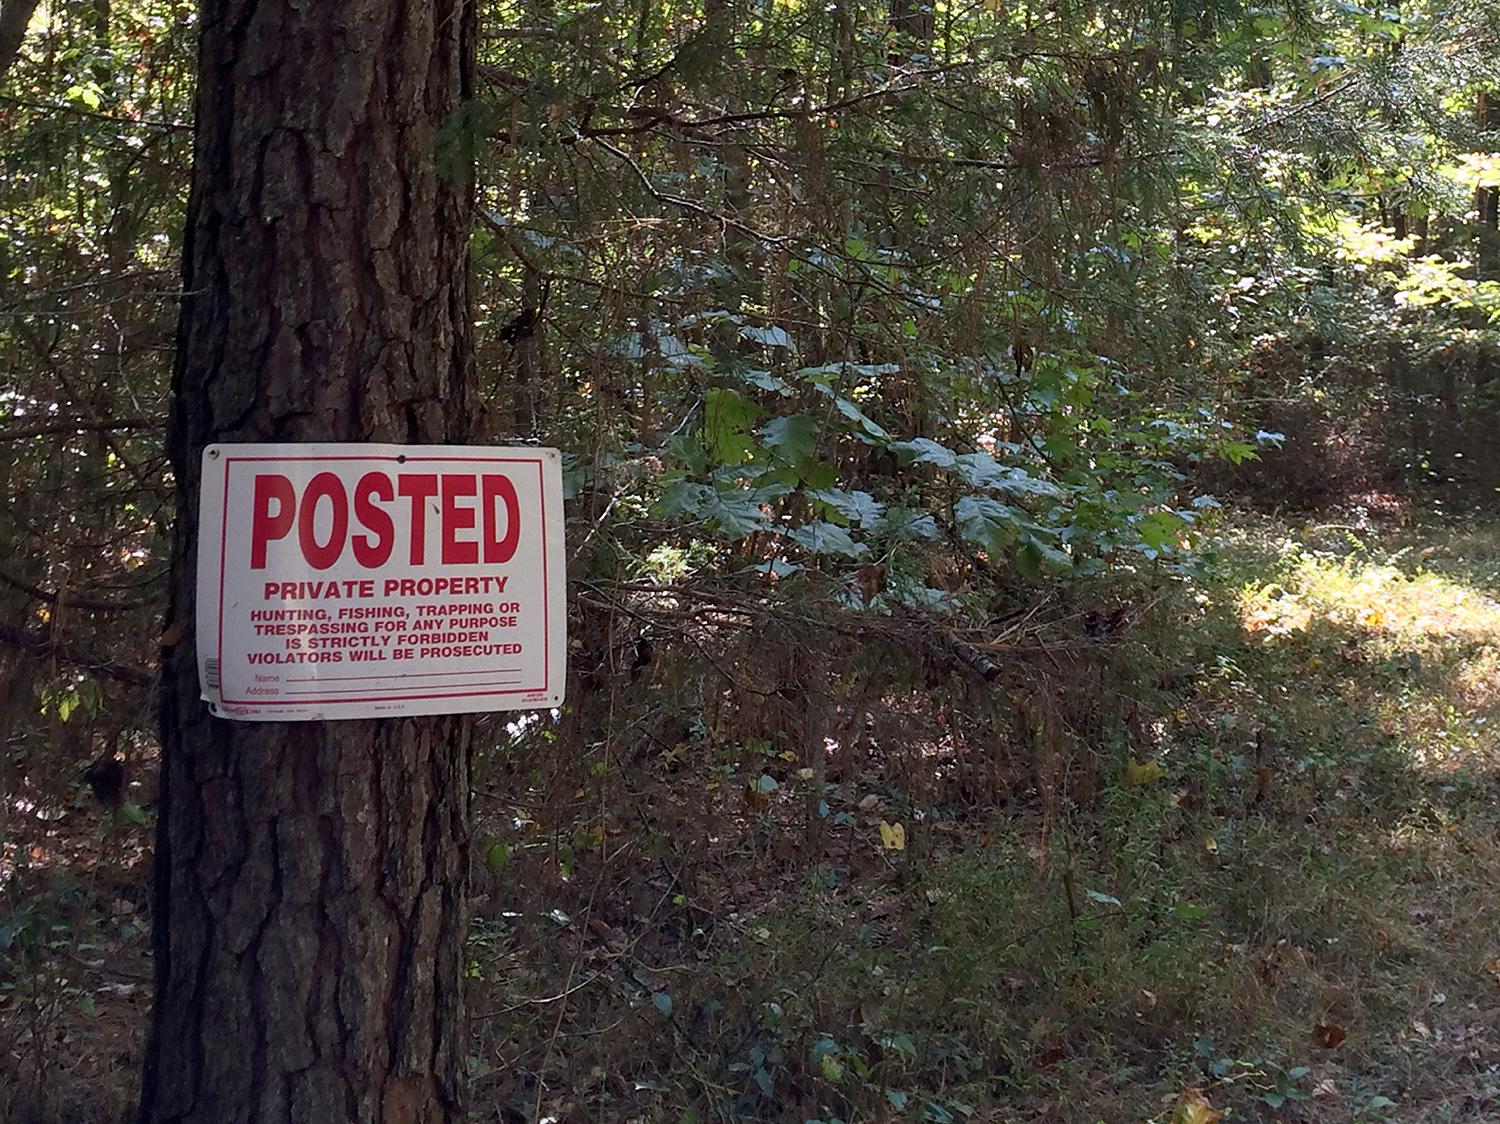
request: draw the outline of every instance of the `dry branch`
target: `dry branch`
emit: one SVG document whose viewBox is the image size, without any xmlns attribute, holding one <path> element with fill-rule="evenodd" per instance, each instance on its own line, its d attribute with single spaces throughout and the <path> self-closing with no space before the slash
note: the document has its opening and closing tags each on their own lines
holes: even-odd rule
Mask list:
<svg viewBox="0 0 1500 1124">
<path fill-rule="evenodd" d="M 140 687 L 150 687 L 155 681 L 154 673 L 146 669 L 120 663 L 99 654 L 10 625 L 0 623 L 0 644 L 42 659 L 53 659 L 91 672 L 97 676 Z"/>
</svg>

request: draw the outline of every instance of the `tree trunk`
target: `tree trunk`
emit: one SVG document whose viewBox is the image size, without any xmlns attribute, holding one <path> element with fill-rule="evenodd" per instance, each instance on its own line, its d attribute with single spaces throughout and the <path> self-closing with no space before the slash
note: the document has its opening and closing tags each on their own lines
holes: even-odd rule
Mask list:
<svg viewBox="0 0 1500 1124">
<path fill-rule="evenodd" d="M 462 974 L 468 880 L 470 720 L 459 717 L 261 724 L 212 720 L 198 694 L 193 631 L 200 450 L 210 441 L 464 441 L 471 368 L 466 258 L 473 184 L 440 176 L 433 158 L 441 125 L 471 92 L 475 9 L 465 0 L 368 0 L 357 6 L 266 0 L 203 0 L 194 174 L 184 251 L 184 287 L 169 437 L 178 501 L 161 711 L 163 763 L 155 869 L 156 1001 L 143 1075 L 141 1124 L 425 1124 L 461 1118 Z"/>
<path fill-rule="evenodd" d="M 18 56 L 29 24 L 38 5 L 38 0 L 0 0 L 0 81 L 4 78 L 10 67 Z"/>
</svg>

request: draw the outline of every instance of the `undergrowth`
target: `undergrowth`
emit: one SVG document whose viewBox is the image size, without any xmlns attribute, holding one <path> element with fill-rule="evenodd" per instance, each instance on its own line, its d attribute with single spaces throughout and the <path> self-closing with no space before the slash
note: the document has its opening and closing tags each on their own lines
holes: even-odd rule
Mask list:
<svg viewBox="0 0 1500 1124">
<path fill-rule="evenodd" d="M 479 761 L 476 903 L 470 946 L 474 1121 L 1035 1121 L 1211 1124 L 1212 1120 L 1429 1123 L 1500 1118 L 1500 843 L 1495 726 L 1500 720 L 1500 528 L 1301 525 L 1238 515 L 1221 530 L 1197 573 L 1155 571 L 1035 610 L 1036 627 L 985 653 L 1003 669 L 992 682 L 913 643 L 817 632 L 817 621 L 764 620 L 751 629 L 687 596 L 665 610 L 624 599 L 574 631 L 583 678 L 570 711 L 491 730 L 501 748 Z M 49 811 L 24 851 L 28 892 L 8 898 L 0 925 L 0 1039 L 7 1047 L 0 1102 L 19 1119 L 117 1122 L 130 1101 L 144 1011 L 144 830 L 80 806 Z M 104 844 L 129 846 L 132 860 L 89 865 Z"/>
<path fill-rule="evenodd" d="M 923 783 L 909 783 L 911 763 L 868 752 L 855 772 L 814 784 L 800 752 L 754 758 L 742 743 L 696 772 L 692 737 L 662 752 L 679 797 L 702 783 L 711 829 L 685 855 L 683 836 L 659 844 L 697 870 L 692 879 L 655 875 L 661 906 L 614 912 L 543 975 L 589 984 L 566 999 L 532 998 L 477 1039 L 496 1058 L 493 1119 L 1160 1121 L 1241 1120 L 1428 1121 L 1490 1119 L 1500 1112 L 1500 927 L 1492 892 L 1500 867 L 1493 796 L 1500 606 L 1487 593 L 1500 553 L 1496 530 L 1298 528 L 1267 520 L 1230 527 L 1195 580 L 1155 588 L 1156 608 L 1133 618 L 1047 691 L 1080 693 L 1107 716 L 1078 739 L 1079 701 L 1053 701 L 1047 718 L 982 727 L 977 755 L 942 721 L 930 722 Z M 595 916 L 652 866 L 589 854 L 569 877 L 608 870 L 586 898 Z M 999 800 L 968 802 L 956 772 L 999 772 Z M 1136 697 L 1101 707 L 1099 661 Z M 753 808 L 721 799 L 762 777 L 771 788 Z M 937 693 L 904 702 L 908 719 L 942 709 Z M 807 814 L 824 821 L 817 850 L 802 844 Z M 1025 711 L 1013 684 L 995 710 Z M 550 935 L 562 942 L 581 922 L 571 916 Z"/>
</svg>

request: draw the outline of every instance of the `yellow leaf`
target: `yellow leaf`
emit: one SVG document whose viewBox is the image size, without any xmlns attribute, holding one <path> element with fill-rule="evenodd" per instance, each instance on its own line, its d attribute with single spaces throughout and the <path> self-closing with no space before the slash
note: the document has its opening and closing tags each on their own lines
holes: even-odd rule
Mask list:
<svg viewBox="0 0 1500 1124">
<path fill-rule="evenodd" d="M 1125 765 L 1125 780 L 1128 785 L 1137 786 L 1146 784 L 1162 776 L 1164 771 L 1159 762 L 1153 760 L 1142 763 L 1131 760 Z"/>
<path fill-rule="evenodd" d="M 1216 838 L 1211 835 L 1204 838 L 1204 846 L 1205 850 L 1211 853 L 1216 853 L 1218 849 L 1218 844 Z"/>
<path fill-rule="evenodd" d="M 906 842 L 904 826 L 900 823 L 891 824 L 884 820 L 880 820 L 879 829 L 883 848 L 887 850 L 895 850 L 900 851 L 905 849 Z"/>
<path fill-rule="evenodd" d="M 1211 1104 L 1201 1092 L 1195 1089 L 1187 1089 L 1178 1097 L 1171 1119 L 1171 1124 L 1216 1124 L 1223 1116 L 1222 1110 L 1214 1109 Z"/>
</svg>

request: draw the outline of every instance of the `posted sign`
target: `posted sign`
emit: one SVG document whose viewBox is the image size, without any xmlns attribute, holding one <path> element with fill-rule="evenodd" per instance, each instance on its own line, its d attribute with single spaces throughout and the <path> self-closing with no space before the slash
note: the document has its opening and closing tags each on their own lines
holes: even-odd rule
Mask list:
<svg viewBox="0 0 1500 1124">
<path fill-rule="evenodd" d="M 310 720 L 553 707 L 562 701 L 565 665 L 565 575 L 560 457 L 554 449 L 353 444 L 220 444 L 203 451 L 197 582 L 198 667 L 202 694 L 216 715 L 246 721 Z"/>
</svg>

